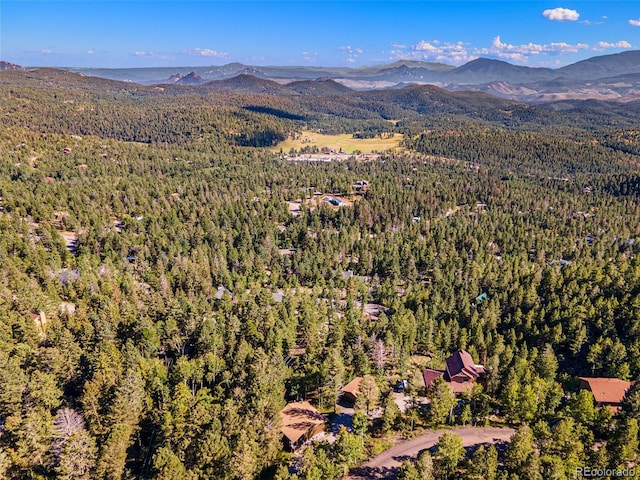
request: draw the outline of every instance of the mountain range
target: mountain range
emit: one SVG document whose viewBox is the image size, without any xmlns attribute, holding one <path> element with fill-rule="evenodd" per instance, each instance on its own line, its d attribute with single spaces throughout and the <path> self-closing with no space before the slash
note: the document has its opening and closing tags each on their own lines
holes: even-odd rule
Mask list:
<svg viewBox="0 0 640 480">
<path fill-rule="evenodd" d="M 480 90 L 500 97 L 533 103 L 544 103 L 552 101 L 594 99 L 600 100 L 631 101 L 640 98 L 640 50 L 632 50 L 616 54 L 597 56 L 556 69 L 521 66 L 495 59 L 479 58 L 457 67 L 440 63 L 403 60 L 390 64 L 352 68 L 343 67 L 287 66 L 255 66 L 233 63 L 221 66 L 114 69 L 100 69 L 78 68 L 68 70 L 98 77 L 149 85 L 165 84 L 194 85 L 210 84 L 214 81 L 223 81 L 241 75 L 270 80 L 281 85 L 307 80 L 332 80 L 345 87 L 356 90 L 371 90 L 397 88 L 410 84 L 433 84 L 452 91 L 467 90 Z M 239 86 L 241 91 L 246 92 L 249 87 L 245 78 L 245 85 Z M 218 88 L 229 88 L 231 86 L 221 83 Z M 335 84 L 331 84 L 337 94 L 340 89 Z M 330 84 L 317 84 L 325 87 Z"/>
<path fill-rule="evenodd" d="M 233 63 L 221 66 L 193 67 L 169 67 L 114 69 L 70 68 L 65 70 L 89 76 L 146 85 L 176 86 L 186 88 L 200 86 L 210 91 L 223 92 L 287 94 L 295 92 L 303 95 L 326 94 L 344 94 L 357 90 L 397 89 L 410 85 L 432 84 L 450 91 L 481 91 L 498 97 L 535 104 L 572 100 L 596 100 L 626 102 L 640 99 L 640 49 L 609 55 L 597 56 L 556 69 L 519 66 L 504 61 L 486 58 L 478 58 L 458 67 L 439 63 L 404 60 L 390 64 L 352 68 L 342 67 L 280 66 L 255 66 Z M 24 67 L 1 61 L 0 70 L 24 70 Z"/>
<path fill-rule="evenodd" d="M 303 121 L 312 128 L 329 123 L 351 131 L 361 129 L 383 130 L 390 120 L 405 119 L 404 124 L 408 125 L 415 121 L 422 123 L 427 116 L 439 115 L 483 121 L 511 128 L 519 128 L 523 125 L 590 128 L 597 126 L 636 126 L 640 120 L 640 99 L 625 101 L 590 98 L 567 98 L 561 94 L 542 96 L 537 104 L 507 98 L 476 88 L 459 86 L 460 91 L 451 91 L 435 85 L 395 84 L 390 88 L 371 90 L 354 90 L 334 79 L 326 77 L 285 82 L 255 76 L 245 73 L 200 84 L 181 84 L 199 82 L 195 74 L 183 73 L 162 84 L 146 85 L 107 79 L 59 69 L 45 68 L 22 70 L 14 68 L 0 73 L 0 90 L 19 86 L 44 91 L 61 99 L 67 109 L 76 102 L 85 103 L 89 98 L 118 100 L 125 103 L 129 101 L 157 103 L 166 107 L 204 101 L 238 110 L 242 118 L 248 112 L 295 121 Z M 513 92 L 529 94 L 528 87 L 511 85 L 507 82 L 495 82 L 494 87 Z M 552 84 L 556 90 L 571 88 L 571 82 L 564 78 L 548 82 L 537 82 Z M 610 82 L 618 84 L 633 81 L 639 74 L 626 74 Z M 587 88 L 592 81 L 575 82 Z M 75 115 L 77 109 L 73 108 L 64 115 Z"/>
</svg>

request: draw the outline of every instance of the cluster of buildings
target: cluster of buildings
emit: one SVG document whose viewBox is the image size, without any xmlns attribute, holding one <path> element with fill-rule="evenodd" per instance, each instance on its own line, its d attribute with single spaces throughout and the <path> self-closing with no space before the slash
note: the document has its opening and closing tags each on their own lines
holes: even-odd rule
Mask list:
<svg viewBox="0 0 640 480">
<path fill-rule="evenodd" d="M 374 161 L 380 159 L 380 154 L 370 154 L 337 152 L 332 150 L 330 150 L 325 153 L 303 153 L 292 155 L 287 154 L 280 157 L 286 160 L 301 162 L 321 162 L 346 161 L 353 158 L 353 159 L 361 161 Z"/>
<path fill-rule="evenodd" d="M 476 382 L 482 382 L 486 372 L 484 366 L 476 363 L 470 354 L 464 350 L 458 350 L 445 360 L 445 370 L 423 369 L 422 374 L 425 389 L 429 388 L 441 377 L 455 395 L 459 395 L 470 392 Z M 322 432 L 328 419 L 309 403 L 308 401 L 289 403 L 280 413 L 282 424 L 281 430 L 283 435 L 286 449 L 295 450 L 316 435 Z M 633 383 L 615 378 L 589 377 L 580 377 L 580 389 L 589 391 L 593 394 L 596 407 L 609 407 L 615 414 L 620 410 L 624 397 Z M 360 393 L 359 388 L 363 377 L 356 377 L 344 386 L 341 391 L 341 401 L 348 405 L 354 405 Z M 402 382 L 405 387 L 407 382 Z"/>
</svg>

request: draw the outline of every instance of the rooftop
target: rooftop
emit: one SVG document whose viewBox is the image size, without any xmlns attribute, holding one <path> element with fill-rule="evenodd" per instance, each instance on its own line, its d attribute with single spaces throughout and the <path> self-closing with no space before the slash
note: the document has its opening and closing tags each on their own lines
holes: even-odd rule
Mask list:
<svg viewBox="0 0 640 480">
<path fill-rule="evenodd" d="M 356 377 L 350 382 L 342 388 L 342 392 L 351 393 L 356 398 L 359 393 L 359 386 L 362 380 L 362 377 Z"/>
<path fill-rule="evenodd" d="M 443 371 L 439 371 L 430 369 L 424 369 L 422 373 L 423 373 L 423 377 L 424 383 L 426 388 L 428 388 L 434 383 L 437 378 L 439 378 L 443 377 L 444 373 Z"/>
<path fill-rule="evenodd" d="M 591 377 L 580 377 L 580 380 L 586 384 L 593 395 L 596 402 L 607 404 L 617 404 L 621 403 L 627 391 L 631 386 L 634 383 L 615 378 Z"/>
<path fill-rule="evenodd" d="M 484 373 L 484 367 L 481 365 L 476 365 L 469 353 L 463 350 L 459 350 L 445 360 L 448 374 L 451 378 L 463 372 L 466 376 L 474 379 L 481 374 Z"/>
<path fill-rule="evenodd" d="M 287 404 L 280 413 L 282 421 L 282 433 L 294 444 L 313 427 L 325 423 L 327 419 L 314 408 L 308 401 L 296 402 Z"/>
</svg>

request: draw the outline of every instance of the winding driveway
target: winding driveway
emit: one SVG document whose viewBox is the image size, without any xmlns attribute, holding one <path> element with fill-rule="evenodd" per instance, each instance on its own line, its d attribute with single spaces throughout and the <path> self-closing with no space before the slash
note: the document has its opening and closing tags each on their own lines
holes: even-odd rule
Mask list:
<svg viewBox="0 0 640 480">
<path fill-rule="evenodd" d="M 352 470 L 352 473 L 347 480 L 380 479 L 395 478 L 398 468 L 404 460 L 415 459 L 421 451 L 433 447 L 445 432 L 450 432 L 460 436 L 465 447 L 481 444 L 492 444 L 509 441 L 515 430 L 507 427 L 462 427 L 458 428 L 436 430 L 401 443 L 380 454 L 361 466 Z"/>
</svg>

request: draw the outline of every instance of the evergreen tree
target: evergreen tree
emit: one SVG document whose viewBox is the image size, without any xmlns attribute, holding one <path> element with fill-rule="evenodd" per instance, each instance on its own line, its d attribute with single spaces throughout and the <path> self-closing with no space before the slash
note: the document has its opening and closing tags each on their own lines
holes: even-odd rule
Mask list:
<svg viewBox="0 0 640 480">
<path fill-rule="evenodd" d="M 383 404 L 382 427 L 382 432 L 387 433 L 393 429 L 396 424 L 398 419 L 400 416 L 400 411 L 395 401 L 392 391 L 389 391 L 385 397 Z"/>
<path fill-rule="evenodd" d="M 356 401 L 356 408 L 365 410 L 367 415 L 369 415 L 371 409 L 376 407 L 379 401 L 380 392 L 375 377 L 369 375 L 365 375 L 359 385 L 359 394 Z"/>
<path fill-rule="evenodd" d="M 456 402 L 455 396 L 447 384 L 439 377 L 427 390 L 426 395 L 429 402 L 429 407 L 427 413 L 427 419 L 430 424 L 434 426 L 447 423 L 450 418 Z"/>
<path fill-rule="evenodd" d="M 492 445 L 487 448 L 481 445 L 473 454 L 470 461 L 470 465 L 468 471 L 470 475 L 469 479 L 478 480 L 484 479 L 487 480 L 496 480 L 498 473 L 498 453 L 494 445 Z"/>
<path fill-rule="evenodd" d="M 638 437 L 639 433 L 638 422 L 635 418 L 631 418 L 624 421 L 618 425 L 606 449 L 610 452 L 611 462 L 613 468 L 624 467 L 637 458 L 639 443 Z"/>
<path fill-rule="evenodd" d="M 436 444 L 436 453 L 434 457 L 434 464 L 441 473 L 445 479 L 450 478 L 458 464 L 464 457 L 466 453 L 462 443 L 462 439 L 457 435 L 447 432 L 442 435 Z"/>
</svg>

